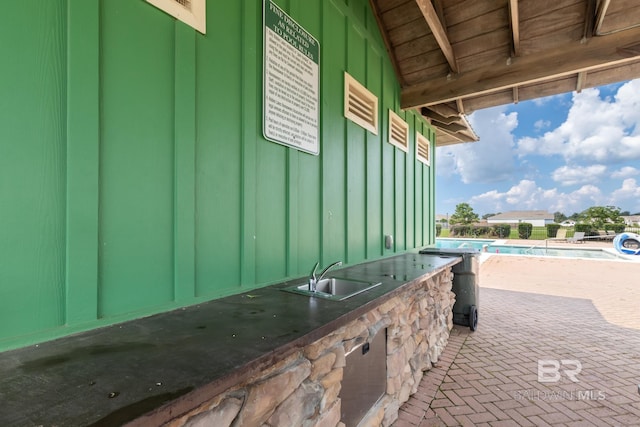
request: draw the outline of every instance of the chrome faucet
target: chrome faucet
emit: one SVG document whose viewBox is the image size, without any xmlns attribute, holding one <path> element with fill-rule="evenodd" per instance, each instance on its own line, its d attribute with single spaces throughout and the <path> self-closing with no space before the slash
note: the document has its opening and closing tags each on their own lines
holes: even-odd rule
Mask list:
<svg viewBox="0 0 640 427">
<path fill-rule="evenodd" d="M 317 284 L 325 275 L 331 268 L 337 267 L 342 265 L 342 261 L 336 261 L 325 268 L 317 278 L 316 271 L 319 265 L 319 261 L 315 264 L 310 274 L 309 281 L 309 292 L 316 292 L 316 288 Z"/>
</svg>

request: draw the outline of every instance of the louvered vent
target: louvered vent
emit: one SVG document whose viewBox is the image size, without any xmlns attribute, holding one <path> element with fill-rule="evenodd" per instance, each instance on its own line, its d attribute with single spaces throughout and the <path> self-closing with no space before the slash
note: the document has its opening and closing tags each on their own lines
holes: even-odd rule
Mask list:
<svg viewBox="0 0 640 427">
<path fill-rule="evenodd" d="M 178 3 L 182 6 L 190 10 L 191 10 L 191 0 L 173 0 Z"/>
<path fill-rule="evenodd" d="M 149 3 L 164 11 L 168 14 L 194 28 L 198 31 L 204 34 L 206 33 L 206 0 L 145 0 Z"/>
<path fill-rule="evenodd" d="M 345 86 L 344 115 L 347 118 L 373 133 L 378 135 L 378 98 L 347 73 L 345 72 L 344 76 Z"/>
<path fill-rule="evenodd" d="M 409 130 L 408 124 L 399 116 L 391 110 L 389 110 L 389 130 L 388 141 L 392 144 L 406 152 L 408 152 L 408 148 Z"/>
<path fill-rule="evenodd" d="M 427 165 L 430 165 L 430 141 L 423 135 L 419 133 L 416 133 L 416 156 L 417 160 Z"/>
</svg>

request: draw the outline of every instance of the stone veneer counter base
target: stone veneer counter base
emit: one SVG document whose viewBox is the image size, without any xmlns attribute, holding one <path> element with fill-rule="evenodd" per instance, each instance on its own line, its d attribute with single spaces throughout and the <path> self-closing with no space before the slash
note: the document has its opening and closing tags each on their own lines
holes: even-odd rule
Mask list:
<svg viewBox="0 0 640 427">
<path fill-rule="evenodd" d="M 335 274 L 345 278 L 381 281 L 382 285 L 343 301 L 331 301 L 283 292 L 280 288 L 305 281 L 300 279 L 121 324 L 111 326 L 0 354 L 0 396 L 3 402 L 0 412 L 0 424 L 4 426 L 44 425 L 66 426 L 89 425 L 246 426 L 341 426 L 340 389 L 346 354 L 356 346 L 369 341 L 382 329 L 387 330 L 387 391 L 365 416 L 361 425 L 389 425 L 397 418 L 398 408 L 416 389 L 424 373 L 444 350 L 452 324 L 452 308 L 456 298 L 451 291 L 452 278 L 451 267 L 461 259 L 409 253 L 336 270 Z"/>
</svg>

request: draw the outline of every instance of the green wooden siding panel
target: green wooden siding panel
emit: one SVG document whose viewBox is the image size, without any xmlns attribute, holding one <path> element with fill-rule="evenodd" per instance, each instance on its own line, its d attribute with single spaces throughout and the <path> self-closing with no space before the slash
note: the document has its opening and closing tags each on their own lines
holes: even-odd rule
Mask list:
<svg viewBox="0 0 640 427">
<path fill-rule="evenodd" d="M 384 84 L 383 89 L 382 97 L 379 101 L 379 107 L 381 111 L 381 119 L 379 128 L 381 137 L 381 144 L 382 164 L 381 168 L 382 180 L 382 197 L 383 235 L 391 235 L 395 238 L 393 248 L 384 250 L 385 256 L 394 252 L 397 246 L 397 239 L 395 226 L 396 216 L 395 178 L 396 174 L 395 159 L 395 154 L 396 148 L 392 145 L 388 143 L 388 109 L 394 109 L 395 103 L 395 89 L 392 85 Z"/>
<path fill-rule="evenodd" d="M 346 148 L 346 180 L 347 226 L 346 230 L 347 244 L 347 256 L 346 261 L 351 264 L 360 262 L 365 259 L 366 231 L 366 173 L 365 169 L 366 157 L 365 145 L 368 131 L 351 121 L 347 121 Z M 347 70 L 349 74 L 370 90 L 376 97 L 379 92 L 379 87 L 373 87 L 367 79 L 366 60 L 367 41 L 355 25 L 350 25 L 347 34 Z"/>
<path fill-rule="evenodd" d="M 176 22 L 175 35 L 175 81 L 174 90 L 175 102 L 174 106 L 175 140 L 175 202 L 174 206 L 175 216 L 174 236 L 175 240 L 175 265 L 174 298 L 178 301 L 188 301 L 196 295 L 195 282 L 195 163 L 196 137 L 196 50 L 195 33 L 190 27 Z"/>
<path fill-rule="evenodd" d="M 405 156 L 406 161 L 404 177 L 405 185 L 405 202 L 406 204 L 404 209 L 405 213 L 406 241 L 406 248 L 411 248 L 415 247 L 414 231 L 415 229 L 415 207 L 414 203 L 415 175 L 416 160 L 415 155 L 415 116 L 411 114 L 405 114 L 405 120 L 409 125 L 409 142 L 408 151 Z"/>
<path fill-rule="evenodd" d="M 66 197 L 65 193 L 66 153 L 65 141 L 66 17 L 66 1 L 50 1 L 45 3 L 35 0 L 22 2 L 9 2 L 3 5 L 3 23 L 0 27 L 0 55 L 3 59 L 0 69 L 0 127 L 2 133 L 0 147 L 0 340 L 18 334 L 26 334 L 60 325 L 64 322 L 64 299 L 65 209 Z"/>
<path fill-rule="evenodd" d="M 300 276 L 308 274 L 315 263 L 320 260 L 322 211 L 321 206 L 322 185 L 321 180 L 321 163 L 320 156 L 315 156 L 304 153 L 299 153 L 295 156 L 297 160 L 297 176 L 295 189 L 297 198 L 295 205 L 291 199 L 289 203 L 295 207 L 296 220 L 289 224 L 290 228 L 297 227 L 297 250 L 295 254 L 295 264 L 291 254 L 292 263 L 289 267 L 290 276 Z M 299 0 L 291 7 L 291 15 L 295 14 L 297 20 L 303 27 L 317 38 L 321 40 L 321 20 L 317 18 L 322 14 L 322 2 L 310 2 L 306 0 Z M 331 55 L 330 51 L 325 50 L 322 42 L 320 61 L 324 64 L 325 55 Z"/>
<path fill-rule="evenodd" d="M 382 210 L 382 182 L 384 178 L 381 172 L 382 160 L 381 150 L 382 140 L 382 133 L 380 129 L 377 136 L 367 132 L 366 139 L 366 207 L 365 211 L 366 231 L 366 258 L 370 259 L 379 257 L 383 255 L 384 242 Z M 369 84 L 376 89 L 376 93 L 381 96 L 383 92 L 383 86 L 382 59 L 378 52 L 372 50 L 367 55 L 367 74 Z M 383 122 L 382 115 L 379 108 L 378 116 L 379 124 Z"/>
<path fill-rule="evenodd" d="M 256 197 L 257 202 L 256 219 L 256 283 L 269 283 L 286 276 L 287 222 L 288 215 L 287 178 L 287 148 L 281 145 L 264 141 L 258 145 L 258 155 Z"/>
<path fill-rule="evenodd" d="M 174 23 L 163 14 L 149 13 L 147 3 L 124 0 L 110 0 L 101 2 L 101 98 L 100 207 L 100 271 L 99 312 L 102 318 L 169 303 L 173 297 L 174 115 Z"/>
<path fill-rule="evenodd" d="M 323 43 L 322 52 L 331 52 L 331 55 L 322 55 L 321 99 L 322 135 L 321 148 L 322 170 L 322 251 L 321 264 L 326 265 L 337 260 L 346 260 L 345 243 L 346 220 L 345 125 L 345 120 L 343 112 L 344 72 L 346 68 L 346 35 L 347 17 L 331 2 L 323 2 Z"/>
<path fill-rule="evenodd" d="M 67 233 L 66 268 L 66 322 L 68 326 L 97 320 L 98 284 L 98 252 L 99 162 L 100 133 L 99 112 L 99 50 L 94 47 L 99 44 L 99 0 L 69 0 L 68 12 L 67 129 Z"/>
<path fill-rule="evenodd" d="M 241 179 L 239 192 L 241 196 L 240 220 L 241 224 L 240 248 L 240 285 L 245 286 L 254 286 L 256 282 L 256 243 L 255 243 L 257 215 L 255 191 L 257 163 L 257 148 L 258 140 L 256 136 L 261 134 L 262 124 L 261 117 L 262 111 L 259 106 L 262 98 L 261 94 L 262 68 L 262 55 L 259 47 L 261 30 L 262 6 L 260 2 L 243 2 L 242 16 L 245 29 L 242 41 L 241 92 L 241 115 L 243 120 L 241 134 L 242 141 L 241 154 Z"/>
<path fill-rule="evenodd" d="M 216 8 L 208 8 L 207 13 L 209 31 L 206 38 L 197 37 L 197 131 L 196 164 L 196 286 L 197 296 L 217 296 L 239 288 L 241 267 L 240 258 L 241 215 L 242 139 L 241 102 L 242 84 L 239 66 L 242 57 L 241 36 L 242 8 L 239 1 Z"/>
</svg>

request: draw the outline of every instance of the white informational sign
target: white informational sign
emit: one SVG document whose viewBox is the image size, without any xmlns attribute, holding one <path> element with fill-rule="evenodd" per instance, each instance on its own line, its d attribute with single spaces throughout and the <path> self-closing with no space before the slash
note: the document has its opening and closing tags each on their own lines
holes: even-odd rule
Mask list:
<svg viewBox="0 0 640 427">
<path fill-rule="evenodd" d="M 317 40 L 270 0 L 264 0 L 264 81 L 263 104 L 264 109 L 263 130 L 265 138 L 315 155 L 319 155 L 319 109 L 320 47 Z"/>
</svg>

